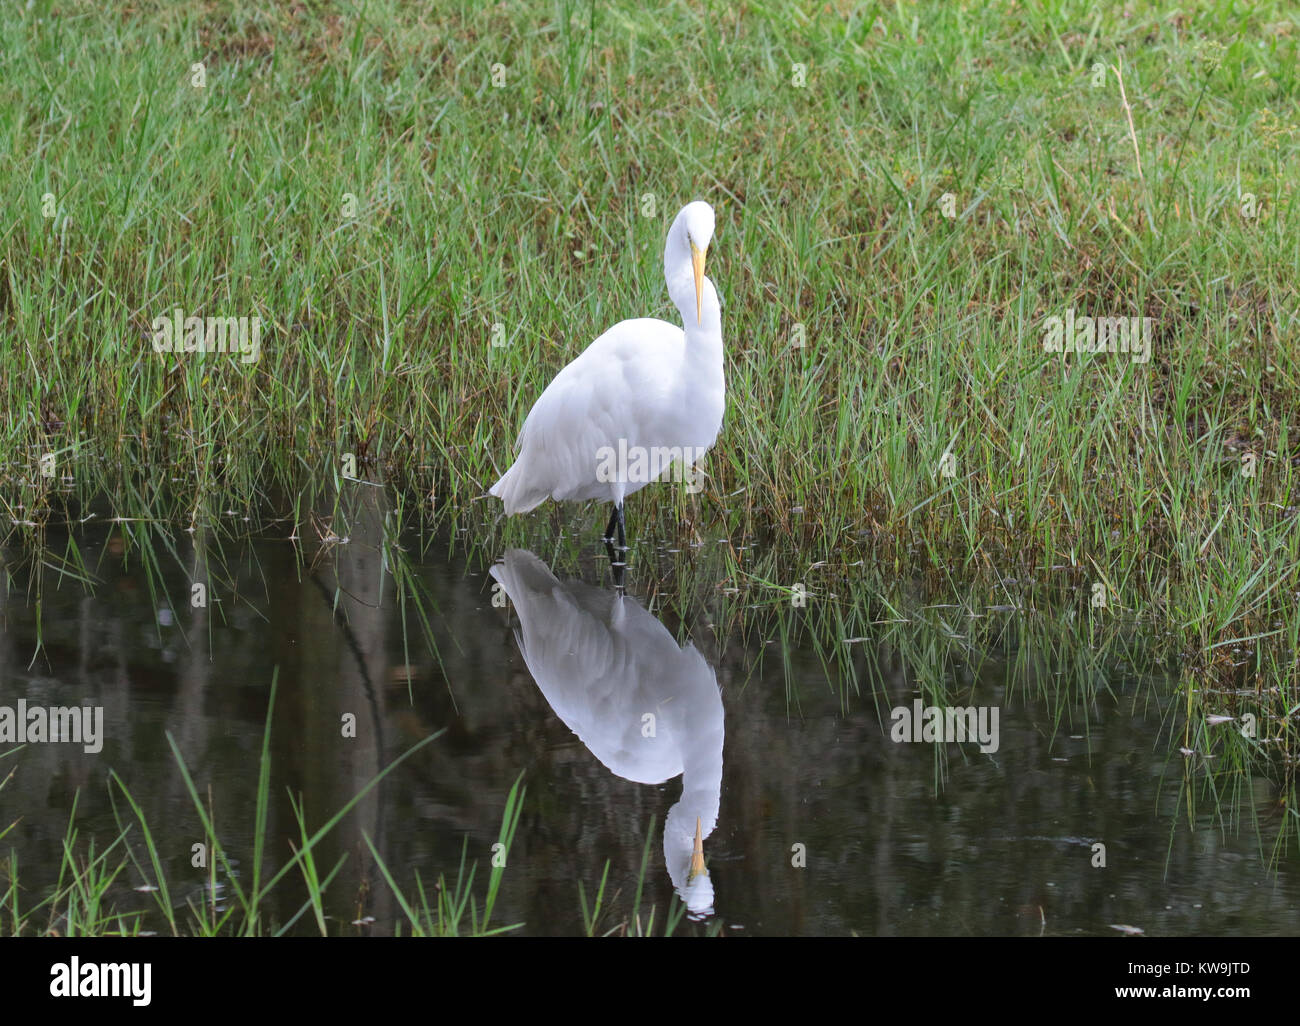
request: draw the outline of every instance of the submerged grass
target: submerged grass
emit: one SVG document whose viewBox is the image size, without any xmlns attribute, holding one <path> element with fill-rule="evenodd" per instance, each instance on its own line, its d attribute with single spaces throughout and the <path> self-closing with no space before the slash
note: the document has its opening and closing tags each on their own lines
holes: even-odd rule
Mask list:
<svg viewBox="0 0 1300 1026">
<path fill-rule="evenodd" d="M 269 745 L 271 718 L 269 710 L 260 758 L 250 888 L 243 890 L 229 853 L 217 836 L 211 808 L 205 805 L 173 740 L 169 737 L 178 767 L 203 826 L 209 874 L 203 900 L 175 903 L 150 826 L 126 784 L 112 771 L 110 792 L 121 797 L 130 815 L 118 815 L 119 834 L 98 853 L 93 836 L 82 847 L 75 823 L 80 794 L 74 795 L 57 882 L 40 901 L 24 904 L 18 853 L 12 850 L 0 869 L 5 888 L 0 893 L 0 936 L 145 936 L 163 932 L 173 936 L 284 936 L 308 913 L 322 937 L 332 934 L 324 898 L 346 855 L 322 877 L 311 852 L 363 796 L 394 768 L 441 733 L 428 736 L 388 766 L 321 827 L 309 834 L 302 805 L 289 796 L 300 838 L 291 858 L 263 884 L 261 880 L 266 846 L 271 757 Z M 417 871 L 413 896 L 406 893 L 365 831 L 361 835 L 406 921 L 383 925 L 398 935 L 429 937 L 490 936 L 513 932 L 525 924 L 492 925 L 491 921 L 526 795 L 521 773 L 508 792 L 485 895 L 480 906 L 473 886 L 478 865 L 469 860 L 467 837 L 453 881 L 441 873 L 431 895 Z M 655 824 L 651 818 L 631 910 L 624 919 L 602 927 L 602 935 L 655 936 L 657 909 L 651 908 L 643 921 L 641 906 Z M 296 866 L 302 877 L 308 897 L 297 912 L 278 924 L 263 911 L 271 892 Z M 590 912 L 581 883 L 577 886 L 586 935 L 595 936 L 605 903 L 616 904 L 620 894 L 605 895 L 608 861 Z M 678 928 L 687 910 L 675 897 L 661 920 L 661 934 L 668 937 Z M 157 911 L 120 906 L 140 904 L 126 896 L 129 889 L 150 894 Z M 218 896 L 228 885 L 236 899 L 226 904 Z M 722 932 L 721 920 L 708 926 L 709 936 Z M 348 932 L 346 926 L 334 923 L 334 934 Z M 353 924 L 373 924 L 373 916 Z M 1 792 L 13 771 L 0 781 Z M 0 753 L 0 760 L 21 750 Z M 130 889 L 130 880 L 145 881 Z"/>
<path fill-rule="evenodd" d="M 784 689 L 788 711 L 825 710 L 828 693 L 847 721 L 875 718 L 887 734 L 889 710 L 918 696 L 939 706 L 993 703 L 1007 710 L 1030 710 L 1053 747 L 1067 735 L 1086 734 L 1107 708 L 1149 714 L 1151 752 L 1168 752 L 1167 775 L 1178 783 L 1159 811 L 1174 831 L 1185 821 L 1235 833 L 1248 826 L 1259 838 L 1261 863 L 1273 863 L 1292 852 L 1298 834 L 1294 738 L 1278 696 L 1249 690 L 1210 692 L 1184 667 L 1183 641 L 1176 632 L 1093 606 L 1091 588 L 1066 569 L 1048 580 L 1003 578 L 995 586 L 921 577 L 902 581 L 880 567 L 805 566 L 791 586 L 780 583 L 790 554 L 757 546 L 736 553 L 724 543 L 643 553 L 633 594 L 673 631 L 696 642 L 715 665 L 728 667 L 727 690 L 740 703 L 763 701 L 770 688 Z M 109 780 L 118 826 L 107 847 L 78 840 L 71 813 L 60 882 L 32 909 L 18 886 L 19 853 L 11 853 L 0 930 L 256 935 L 291 931 L 340 932 L 337 876 L 343 861 L 319 862 L 319 843 L 365 792 L 313 833 L 299 796 L 290 795 L 292 837 L 293 855 L 268 873 L 267 807 L 272 777 L 269 716 L 262 736 L 251 830 L 237 855 L 220 842 L 213 800 L 192 778 L 175 741 L 170 749 L 209 853 L 205 888 L 178 901 L 139 803 L 117 773 Z M 442 572 L 446 540 L 398 534 L 374 517 L 367 537 L 356 511 L 340 509 L 331 524 L 348 539 L 336 559 L 378 543 L 397 595 L 380 590 L 384 606 L 400 610 L 389 666 L 422 667 L 420 693 L 438 680 L 437 647 L 455 643 L 455 625 L 427 621 L 423 610 L 436 608 L 430 566 Z M 453 878 L 440 877 L 434 885 L 385 859 L 364 830 L 357 839 L 400 910 L 392 931 L 420 935 L 483 934 L 503 929 L 490 921 L 504 866 L 493 865 L 484 901 L 473 895 L 476 872 L 465 847 Z M 572 927 L 590 935 L 656 935 L 681 929 L 681 903 L 646 911 L 640 898 L 656 823 L 652 820 L 631 905 L 624 890 L 611 894 L 607 875 L 578 890 Z M 164 605 L 194 561 L 179 542 L 168 549 L 156 534 L 101 525 L 79 531 L 71 544 L 110 554 L 88 532 L 123 538 L 120 556 L 136 577 L 155 575 L 147 590 Z M 548 555 L 561 573 L 607 574 L 580 533 L 561 532 Z M 217 529 L 195 541 L 215 579 L 239 579 L 230 539 Z M 266 615 L 254 592 L 272 581 L 244 579 L 220 615 L 231 625 L 236 607 Z M 518 823 L 523 791 L 518 780 L 506 801 L 498 840 L 508 852 Z M 491 559 L 480 536 L 450 536 L 467 550 L 466 571 L 477 578 Z M 952 760 L 970 756 L 936 745 L 933 789 L 944 792 Z M 106 567 L 83 560 L 83 573 L 58 585 L 94 593 Z M 292 877 L 307 897 L 276 919 L 266 908 L 289 885 Z M 61 561 L 51 558 L 28 568 L 29 578 L 60 578 Z M 300 576 L 329 555 L 304 550 Z M 237 559 L 256 567 L 259 550 L 248 545 Z M 136 880 L 151 888 L 152 900 L 126 891 Z M 1243 735 L 1242 718 L 1258 720 L 1256 738 Z M 68 599 L 46 594 L 52 611 L 68 608 Z M 367 902 L 359 895 L 353 920 L 363 920 Z"/>
<path fill-rule="evenodd" d="M 291 857 L 263 881 L 268 835 L 267 815 L 271 772 L 270 736 L 276 684 L 273 677 L 259 768 L 251 858 L 252 878 L 249 887 L 242 886 L 230 853 L 218 837 L 212 805 L 205 804 L 171 735 L 167 735 L 180 773 L 201 824 L 208 879 L 201 900 L 188 899 L 183 907 L 174 900 L 152 830 L 128 786 L 114 770 L 108 773 L 119 833 L 97 853 L 95 837 L 86 842 L 83 855 L 75 822 L 80 792 L 73 799 L 57 882 L 41 900 L 25 904 L 17 851 L 0 866 L 5 888 L 0 898 L 0 935 L 137 936 L 165 932 L 173 936 L 284 936 L 309 912 L 320 935 L 331 935 L 324 896 L 347 857 L 346 853 L 324 874 L 312 854 L 318 845 L 355 806 L 397 766 L 441 735 L 441 731 L 427 736 L 385 767 L 319 828 L 310 831 L 302 802 L 288 796 L 300 837 Z M 432 906 L 421 885 L 418 905 L 410 904 L 364 832 L 363 837 L 416 936 L 489 935 L 511 931 L 523 924 L 493 926 L 490 921 L 525 795 L 521 773 L 509 791 L 494 863 L 481 909 L 472 889 L 476 868 L 463 853 L 453 886 L 442 876 Z M 264 911 L 272 890 L 295 870 L 302 876 L 307 898 L 296 913 L 277 923 Z M 149 893 L 156 910 L 121 908 L 140 904 L 129 897 L 130 891 Z M 130 815 L 116 809 L 119 795 Z M 380 925 L 401 933 L 401 923 Z M 334 934 L 347 931 L 335 922 Z M 131 888 L 132 879 L 144 882 Z"/>
</svg>

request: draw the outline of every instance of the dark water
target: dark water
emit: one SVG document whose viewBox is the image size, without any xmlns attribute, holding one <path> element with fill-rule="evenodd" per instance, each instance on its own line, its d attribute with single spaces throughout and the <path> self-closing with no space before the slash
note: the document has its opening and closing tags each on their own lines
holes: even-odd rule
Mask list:
<svg viewBox="0 0 1300 1026">
<path fill-rule="evenodd" d="M 353 518 L 343 543 L 295 545 L 278 537 L 216 547 L 203 532 L 175 534 L 174 551 L 123 560 L 119 528 L 88 526 L 74 536 L 93 587 L 57 573 L 56 559 L 38 576 L 15 572 L 0 602 L 0 705 L 103 706 L 105 739 L 98 755 L 67 743 L 32 744 L 0 760 L 0 830 L 16 819 L 0 850 L 17 852 L 26 905 L 54 882 L 75 793 L 78 843 L 117 836 L 107 773 L 115 769 L 144 810 L 176 902 L 205 900 L 206 871 L 191 867 L 191 846 L 204 836 L 165 735 L 173 736 L 242 878 L 250 875 L 258 761 L 273 672 L 278 667 L 266 866 L 278 869 L 299 839 L 287 794 L 301 795 L 310 827 L 320 826 L 385 766 L 434 731 L 446 732 L 401 764 L 319 846 L 318 865 L 347 861 L 325 894 L 331 932 L 391 933 L 401 915 L 362 837 L 368 835 L 405 892 L 456 872 L 466 837 L 480 901 L 508 790 L 521 771 L 528 792 L 492 922 L 547 936 L 582 932 L 578 882 L 591 897 L 610 860 L 603 930 L 627 918 L 652 819 L 642 921 L 653 906 L 657 925 L 680 893 L 698 914 L 677 929 L 758 935 L 1111 934 L 1121 924 L 1153 934 L 1292 934 L 1300 925 L 1300 859 L 1269 852 L 1279 816 L 1276 790 L 1259 776 L 1187 815 L 1184 760 L 1171 738 L 1170 713 L 1119 670 L 1084 701 L 1008 693 L 1008 661 L 991 657 L 959 683 L 964 703 L 999 709 L 999 748 L 891 741 L 889 710 L 917 699 L 919 678 L 954 672 L 882 644 L 858 642 L 880 686 L 846 694 L 808 643 L 774 654 L 775 638 L 715 631 L 706 614 L 684 621 L 645 565 L 621 598 L 610 589 L 594 546 L 577 562 L 563 548 L 478 554 L 463 533 L 416 559 L 405 605 L 384 542 L 387 522 L 378 507 Z M 268 930 L 295 914 L 305 895 L 296 872 L 270 896 Z M 120 910 L 151 908 L 130 865 L 108 895 Z M 698 819 L 709 873 L 691 878 L 691 848 Z M 190 606 L 193 580 L 210 581 L 208 608 Z M 1093 867 L 1095 843 L 1105 844 L 1105 867 Z M 51 532 L 50 549 L 63 553 L 67 539 Z M 355 737 L 344 737 L 344 717 L 355 716 Z M 310 914 L 293 931 L 316 932 Z M 136 829 L 132 849 L 148 864 Z"/>
</svg>

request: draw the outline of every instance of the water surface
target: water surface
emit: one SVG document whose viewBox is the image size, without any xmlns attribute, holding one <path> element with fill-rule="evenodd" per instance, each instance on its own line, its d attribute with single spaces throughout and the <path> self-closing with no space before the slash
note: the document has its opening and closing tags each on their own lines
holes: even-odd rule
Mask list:
<svg viewBox="0 0 1300 1026">
<path fill-rule="evenodd" d="M 268 868 L 279 868 L 299 839 L 288 795 L 301 796 L 310 825 L 319 826 L 386 766 L 432 732 L 443 731 L 375 788 L 321 845 L 318 864 L 345 863 L 325 895 L 331 932 L 389 934 L 402 917 L 362 837 L 369 837 L 404 890 L 456 873 L 463 847 L 478 864 L 480 898 L 509 787 L 522 772 L 527 794 L 493 920 L 541 936 L 582 932 L 579 882 L 590 898 L 610 863 L 602 931 L 626 920 L 649 841 L 642 921 L 684 899 L 692 912 L 676 931 L 760 935 L 1115 935 L 1119 925 L 1155 934 L 1292 934 L 1300 923 L 1300 868 L 1294 855 L 1271 853 L 1279 813 L 1275 788 L 1259 775 L 1188 812 L 1190 762 L 1177 751 L 1177 703 L 1162 702 L 1134 666 L 1102 667 L 1088 689 L 1052 687 L 1053 661 L 1017 641 L 961 664 L 935 658 L 923 632 L 906 647 L 874 636 L 852 641 L 859 691 L 829 678 L 824 646 L 719 624 L 723 588 L 710 578 L 709 539 L 698 551 L 691 603 L 660 576 L 654 553 L 639 553 L 623 595 L 611 588 L 597 543 L 486 552 L 463 530 L 424 549 L 403 535 L 408 564 L 394 568 L 390 521 L 377 501 L 352 517 L 346 535 L 285 540 L 288 532 L 217 544 L 207 531 L 174 532 L 171 550 L 123 547 L 120 526 L 93 523 L 45 539 L 61 555 L 72 537 L 87 581 L 58 573 L 59 557 L 34 574 L 19 551 L 7 551 L 8 589 L 0 592 L 0 705 L 103 706 L 105 740 L 97 755 L 70 744 L 30 744 L 0 762 L 14 776 L 0 794 L 0 829 L 16 820 L 2 847 L 16 851 L 28 905 L 54 882 L 75 796 L 79 841 L 117 835 L 108 771 L 124 779 L 151 825 L 176 901 L 207 901 L 206 873 L 191 866 L 191 846 L 204 836 L 166 737 L 172 735 L 242 876 L 249 873 L 259 752 L 275 675 Z M 891 739 L 890 709 L 929 699 L 938 680 L 965 704 L 999 710 L 998 750 L 982 753 L 976 743 L 899 743 Z M 306 896 L 294 878 L 272 893 L 270 929 L 294 916 Z M 120 909 L 152 909 L 131 866 L 109 896 Z M 1009 686 L 1029 659 L 1043 687 Z M 697 822 L 708 875 L 690 873 Z M 207 607 L 191 604 L 194 582 L 207 582 Z M 309 915 L 292 932 L 317 931 Z"/>
</svg>

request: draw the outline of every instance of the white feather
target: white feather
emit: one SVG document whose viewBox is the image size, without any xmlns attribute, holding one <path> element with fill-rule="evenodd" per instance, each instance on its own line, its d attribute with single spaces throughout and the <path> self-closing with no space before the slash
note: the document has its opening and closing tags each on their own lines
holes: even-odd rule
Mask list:
<svg viewBox="0 0 1300 1026">
<path fill-rule="evenodd" d="M 582 501 L 600 498 L 620 505 L 625 497 L 668 471 L 666 465 L 644 480 L 620 474 L 615 480 L 602 480 L 599 471 L 603 452 L 674 449 L 697 458 L 714 444 L 721 426 L 725 405 L 720 303 L 710 280 L 702 279 L 698 320 L 690 246 L 706 251 L 713 232 L 714 216 L 708 204 L 697 202 L 682 208 L 669 230 L 664 259 L 667 288 L 683 319 L 684 328 L 651 317 L 625 320 L 606 331 L 558 373 L 531 409 L 518 436 L 516 461 L 489 490 L 504 501 L 506 514 L 526 512 L 546 499 Z"/>
</svg>

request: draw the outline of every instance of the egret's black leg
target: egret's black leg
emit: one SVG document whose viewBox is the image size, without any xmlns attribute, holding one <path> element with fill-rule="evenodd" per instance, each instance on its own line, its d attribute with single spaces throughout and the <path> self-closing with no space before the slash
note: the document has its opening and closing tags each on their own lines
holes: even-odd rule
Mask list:
<svg viewBox="0 0 1300 1026">
<path fill-rule="evenodd" d="M 615 587 L 621 590 L 624 586 L 624 574 L 626 567 L 626 551 L 624 512 L 622 504 L 618 502 L 615 506 L 604 532 L 604 540 L 608 557 L 611 565 Z M 617 545 L 613 545 L 617 533 Z"/>
</svg>

